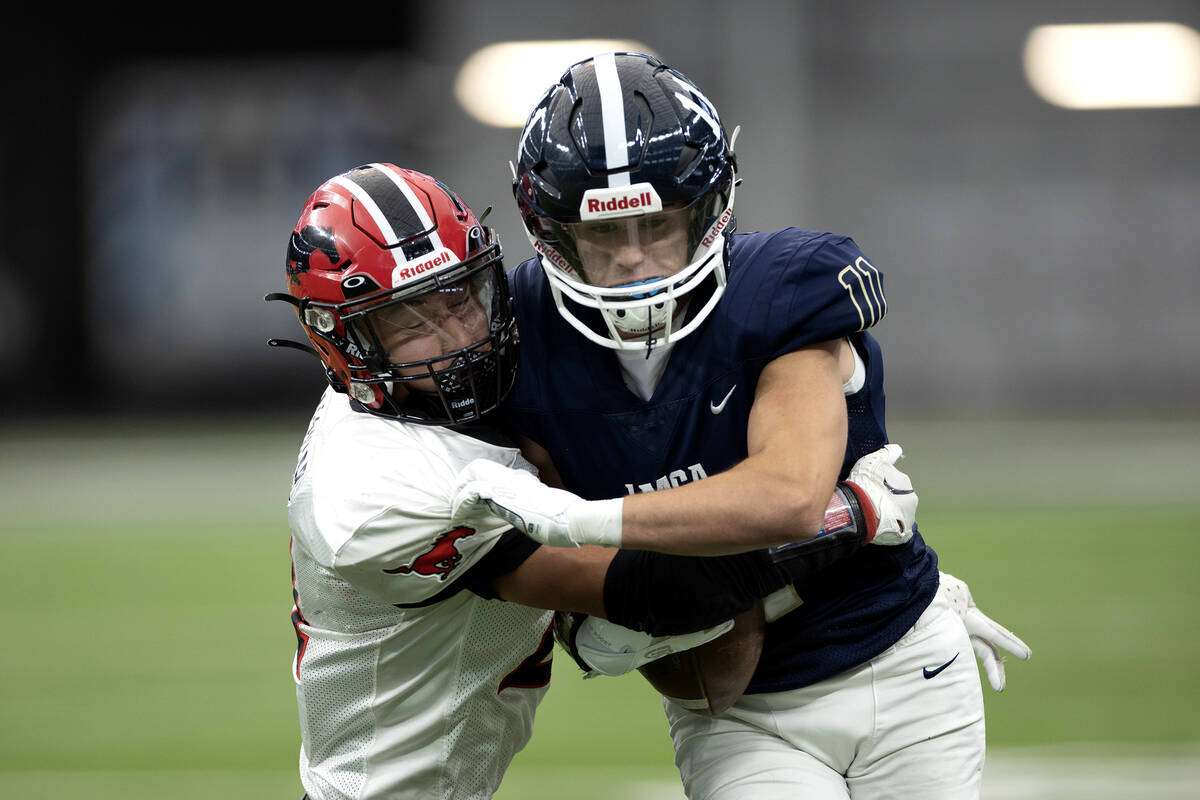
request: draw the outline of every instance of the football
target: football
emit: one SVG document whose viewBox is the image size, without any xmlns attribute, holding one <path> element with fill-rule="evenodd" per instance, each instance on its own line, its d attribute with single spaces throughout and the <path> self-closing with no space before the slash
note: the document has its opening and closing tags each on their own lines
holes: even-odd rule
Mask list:
<svg viewBox="0 0 1200 800">
<path fill-rule="evenodd" d="M 666 697 L 682 707 L 699 714 L 713 717 L 722 714 L 739 699 L 744 692 L 755 670 L 762 650 L 765 632 L 764 612 L 761 602 L 735 618 L 735 625 L 731 630 L 707 643 L 645 664 L 638 668 L 647 681 Z"/>
</svg>

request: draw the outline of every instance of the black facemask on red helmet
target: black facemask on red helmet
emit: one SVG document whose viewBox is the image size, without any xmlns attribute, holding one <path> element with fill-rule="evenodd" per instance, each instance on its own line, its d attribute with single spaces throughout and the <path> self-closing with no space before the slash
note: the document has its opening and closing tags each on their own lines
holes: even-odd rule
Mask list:
<svg viewBox="0 0 1200 800">
<path fill-rule="evenodd" d="M 328 180 L 309 197 L 289 239 L 286 262 L 287 293 L 269 293 L 267 300 L 285 300 L 294 305 L 310 345 L 274 339 L 270 343 L 309 350 L 322 359 L 331 386 L 350 395 L 359 410 L 383 417 L 425 424 L 459 424 L 476 420 L 498 407 L 515 382 L 517 338 L 499 241 L 448 187 L 428 175 L 380 163 L 362 166 Z"/>
</svg>

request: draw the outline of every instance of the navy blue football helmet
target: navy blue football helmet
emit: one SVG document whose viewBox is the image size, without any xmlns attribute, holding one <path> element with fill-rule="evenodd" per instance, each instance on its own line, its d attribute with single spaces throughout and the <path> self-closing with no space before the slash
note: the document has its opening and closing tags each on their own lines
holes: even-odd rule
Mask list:
<svg viewBox="0 0 1200 800">
<path fill-rule="evenodd" d="M 521 134 L 513 188 L 530 241 L 538 253 L 560 313 L 589 340 L 614 349 L 642 349 L 671 342 L 697 329 L 724 291 L 729 240 L 735 227 L 733 206 L 737 162 L 715 107 L 689 78 L 648 55 L 610 52 L 580 62 L 569 68 L 534 108 Z"/>
</svg>

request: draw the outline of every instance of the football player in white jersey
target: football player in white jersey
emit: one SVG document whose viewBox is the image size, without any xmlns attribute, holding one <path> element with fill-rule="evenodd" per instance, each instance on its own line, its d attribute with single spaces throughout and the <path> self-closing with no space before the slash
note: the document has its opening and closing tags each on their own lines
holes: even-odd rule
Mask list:
<svg viewBox="0 0 1200 800">
<path fill-rule="evenodd" d="M 549 685 L 552 607 L 605 618 L 604 585 L 612 548 L 547 548 L 500 522 L 462 526 L 451 522 L 451 503 L 460 470 L 479 459 L 532 472 L 519 450 L 481 419 L 499 406 L 514 382 L 517 337 L 499 243 L 456 194 L 432 177 L 388 164 L 370 164 L 336 176 L 311 194 L 291 235 L 286 263 L 288 291 L 267 296 L 293 304 L 309 343 L 272 340 L 319 356 L 329 381 L 302 443 L 289 500 L 296 648 L 293 666 L 302 735 L 299 773 L 310 800 L 357 798 L 485 798 L 493 795 L 511 759 L 530 737 L 535 709 Z M 683 649 L 725 631 L 731 614 L 784 585 L 784 575 L 761 582 L 762 562 L 740 572 L 743 562 L 733 558 L 700 560 L 718 565 L 704 574 L 714 581 L 687 604 L 697 633 L 654 643 Z M 882 526 L 873 522 L 888 494 L 876 471 L 847 486 L 858 515 L 848 530 L 859 545 L 889 526 L 911 526 L 916 503 Z M 624 672 L 640 663 L 623 652 Z"/>
</svg>

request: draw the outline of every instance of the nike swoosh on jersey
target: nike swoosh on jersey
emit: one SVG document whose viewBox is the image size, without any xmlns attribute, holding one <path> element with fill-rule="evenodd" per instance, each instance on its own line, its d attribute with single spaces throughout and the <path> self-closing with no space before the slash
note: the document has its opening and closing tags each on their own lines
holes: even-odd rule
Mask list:
<svg viewBox="0 0 1200 800">
<path fill-rule="evenodd" d="M 719 404 L 710 402 L 710 410 L 712 414 L 716 415 L 721 413 L 724 409 L 728 401 L 737 387 L 736 383 L 729 391 Z"/>
<path fill-rule="evenodd" d="M 956 653 L 950 660 L 935 669 L 931 670 L 928 668 L 923 668 L 923 675 L 926 680 L 933 678 L 952 664 L 957 659 L 958 653 Z"/>
</svg>

